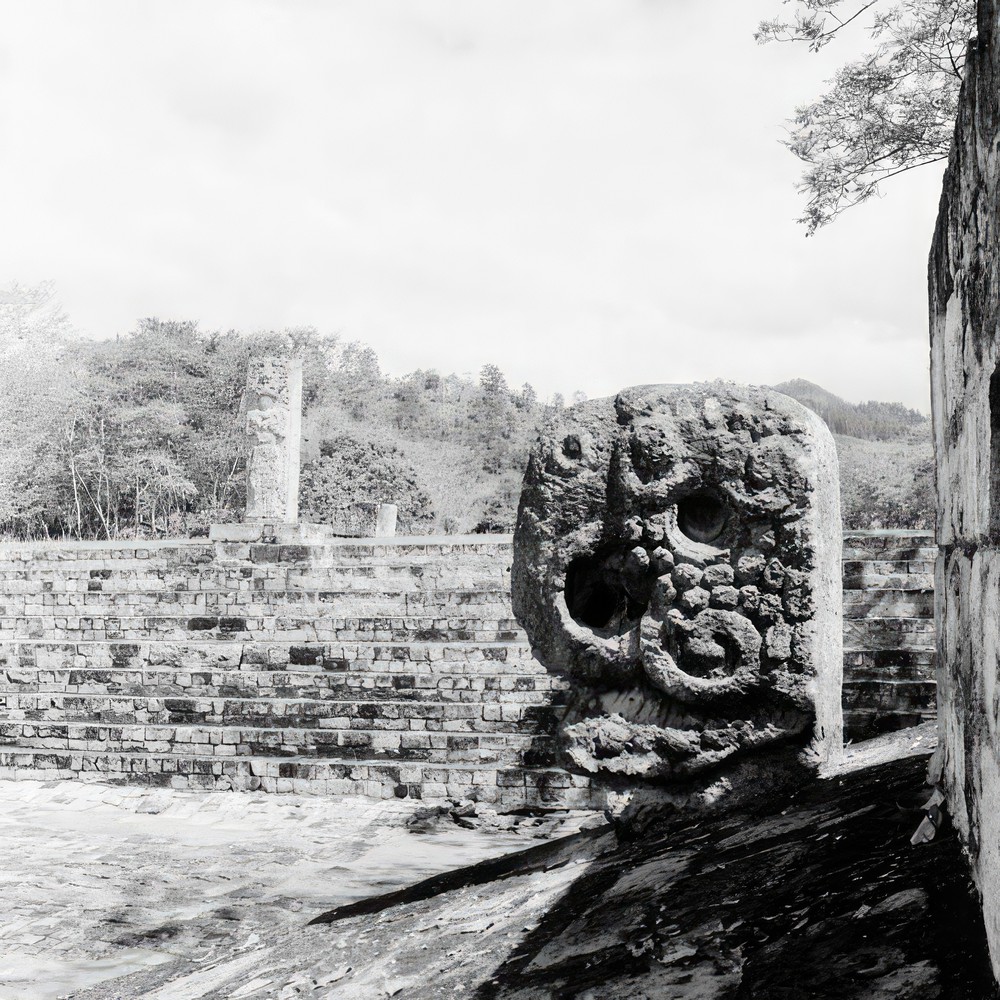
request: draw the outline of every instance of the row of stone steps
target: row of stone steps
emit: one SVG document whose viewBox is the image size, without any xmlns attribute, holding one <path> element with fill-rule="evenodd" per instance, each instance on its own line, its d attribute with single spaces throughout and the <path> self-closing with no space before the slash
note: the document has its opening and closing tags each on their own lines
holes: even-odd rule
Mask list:
<svg viewBox="0 0 1000 1000">
<path fill-rule="evenodd" d="M 241 580 L 241 586 L 218 586 L 213 580 L 200 587 L 180 586 L 146 587 L 141 582 L 93 580 L 78 590 L 41 590 L 29 580 L 20 582 L 18 590 L 3 588 L 4 602 L 33 601 L 47 607 L 107 603 L 113 603 L 125 599 L 147 604 L 152 601 L 167 604 L 186 600 L 243 602 L 273 598 L 298 603 L 315 603 L 323 610 L 337 598 L 382 599 L 394 603 L 405 600 L 448 601 L 464 602 L 501 597 L 496 581 L 450 587 L 428 586 L 398 587 L 394 585 L 373 585 L 371 580 L 360 581 L 355 587 L 346 587 L 339 580 L 334 584 L 326 580 L 308 581 L 314 585 L 291 584 L 286 580 Z"/>
<path fill-rule="evenodd" d="M 481 559 L 474 565 L 427 563 L 417 566 L 401 562 L 387 562 L 374 566 L 355 563 L 341 566 L 309 560 L 255 566 L 252 574 L 241 561 L 210 561 L 195 567 L 131 561 L 84 561 L 60 564 L 22 565 L 0 569 L 0 583 L 5 591 L 24 592 L 24 581 L 40 583 L 46 592 L 73 592 L 101 586 L 112 590 L 125 587 L 164 589 L 194 590 L 207 589 L 282 589 L 283 582 L 289 589 L 321 590 L 329 588 L 333 579 L 337 588 L 351 590 L 383 587 L 402 590 L 488 587 L 508 578 L 510 568 L 489 559 Z"/>
<path fill-rule="evenodd" d="M 6 591 L 2 597 L 3 617 L 58 613 L 67 614 L 66 608 L 85 609 L 87 614 L 119 614 L 123 609 L 168 606 L 175 613 L 195 613 L 197 609 L 213 608 L 220 614 L 229 609 L 239 609 L 242 613 L 275 616 L 275 610 L 251 610 L 287 608 L 294 611 L 345 615 L 335 609 L 344 604 L 381 609 L 363 613 L 395 616 L 420 614 L 419 608 L 474 607 L 478 615 L 484 607 L 505 608 L 509 603 L 497 589 L 467 587 L 445 590 L 419 591 L 356 589 L 319 590 L 261 589 L 227 590 L 95 590 L 76 593 L 36 592 L 14 595 Z"/>
<path fill-rule="evenodd" d="M 547 777 L 524 778 L 554 761 L 553 734 L 568 685 L 538 664 L 509 609 L 509 539 L 465 543 L 339 544 L 315 546 L 210 545 L 89 547 L 72 559 L 51 548 L 35 561 L 0 557 L 0 774 L 42 767 L 64 777 L 101 777 L 173 786 L 347 792 L 424 797 L 474 797 L 512 807 L 589 801 L 589 783 L 549 768 Z"/>
<path fill-rule="evenodd" d="M 179 697 L 220 698 L 259 697 L 291 699 L 311 699 L 430 700 L 429 695 L 440 701 L 459 702 L 561 703 L 569 683 L 557 677 L 531 674 L 498 676 L 494 673 L 481 675 L 384 673 L 360 675 L 238 670 L 216 673 L 188 673 L 181 670 L 149 668 L 124 674 L 117 671 L 62 671 L 43 676 L 34 671 L 0 674 L 0 706 L 23 707 L 11 700 L 36 695 L 52 698 L 79 696 L 149 698 Z"/>
<path fill-rule="evenodd" d="M 848 735 L 854 737 L 915 725 L 935 716 L 936 688 L 934 677 L 935 645 L 933 577 L 937 551 L 931 533 L 881 533 L 863 532 L 844 535 L 844 617 L 845 662 L 843 700 Z"/>
<path fill-rule="evenodd" d="M 318 758 L 344 760 L 370 757 L 444 764 L 455 762 L 509 766 L 552 763 L 554 746 L 551 737 L 543 733 L 509 732 L 500 727 L 485 730 L 413 731 L 365 726 L 338 728 L 271 728 L 251 722 L 244 725 L 181 724 L 169 725 L 132 725 L 96 722 L 0 722 L 0 748 L 15 746 L 52 750 L 204 755 L 217 757 L 260 756 Z"/>
<path fill-rule="evenodd" d="M 166 572 L 182 577 L 194 570 L 200 578 L 219 573 L 245 573 L 248 564 L 255 566 L 254 578 L 292 569 L 299 572 L 320 571 L 343 578 L 360 575 L 379 580 L 382 576 L 419 576 L 425 579 L 459 574 L 464 578 L 487 570 L 491 575 L 506 573 L 510 564 L 510 541 L 499 541 L 452 545 L 441 540 L 428 540 L 426 544 L 398 544 L 378 548 L 354 544 L 325 544 L 285 545 L 208 543 L 195 541 L 157 547 L 152 543 L 141 543 L 137 546 L 110 546 L 82 549 L 77 542 L 50 549 L 36 545 L 0 546 L 0 582 L 28 577 L 41 580 L 50 575 L 62 580 L 87 572 L 97 578 L 134 573 L 154 575 Z"/>
<path fill-rule="evenodd" d="M 294 641 L 298 632 L 304 641 L 317 642 L 415 643 L 424 642 L 463 642 L 486 643 L 523 642 L 523 634 L 514 618 L 449 616 L 445 608 L 439 616 L 396 616 L 304 617 L 285 615 L 267 617 L 169 614 L 141 616 L 41 615 L 13 618 L 0 617 L 0 643 L 31 639 L 47 642 L 102 641 L 113 639 L 124 641 L 210 639 L 264 641 L 272 638 Z M 844 619 L 845 643 L 848 648 L 873 648 L 850 641 L 859 630 L 866 636 L 885 634 L 886 641 L 897 641 L 900 634 L 934 634 L 934 621 L 918 613 L 867 618 Z"/>
<path fill-rule="evenodd" d="M 531 733 L 553 728 L 553 709 L 549 701 L 535 698 L 512 701 L 479 701 L 412 699 L 345 700 L 227 697 L 74 695 L 44 693 L 36 694 L 0 695 L 6 721 L 75 722 L 156 725 L 203 723 L 207 725 L 240 725 L 267 728 L 369 728 L 490 732 L 504 730 L 506 722 L 520 722 L 518 732 Z"/>
<path fill-rule="evenodd" d="M 0 612 L 0 648 L 0 763 L 0 774 L 17 775 L 38 766 L 61 776 L 113 775 L 118 780 L 203 787 L 475 797 L 513 807 L 540 802 L 538 788 L 522 776 L 551 760 L 551 736 L 569 686 L 537 664 L 509 609 L 509 538 L 283 546 L 193 543 L 30 547 L 30 552 L 0 546 Z M 932 576 L 934 554 L 923 535 L 845 537 L 845 701 L 849 727 L 876 722 L 887 705 L 918 715 L 926 709 L 927 678 L 933 657 Z M 587 781 L 549 768 L 545 793 L 550 803 L 591 796 Z"/>
<path fill-rule="evenodd" d="M 255 663 L 278 669 L 282 666 L 312 666 L 328 669 L 344 669 L 345 662 L 360 665 L 383 663 L 498 663 L 532 665 L 535 671 L 544 673 L 544 667 L 535 660 L 526 639 L 487 642 L 410 640 L 401 642 L 357 640 L 302 644 L 293 639 L 221 642 L 201 638 L 183 641 L 168 641 L 19 639 L 0 641 L 0 666 L 18 663 L 34 666 L 126 666 L 130 664 L 176 664 L 234 666 Z"/>
<path fill-rule="evenodd" d="M 0 779 L 72 778 L 166 787 L 214 790 L 260 790 L 276 793 L 347 795 L 356 794 L 379 798 L 402 797 L 437 800 L 474 798 L 507 809 L 554 806 L 566 808 L 598 808 L 603 801 L 591 791 L 588 779 L 554 768 L 492 768 L 470 764 L 391 763 L 368 759 L 340 762 L 304 758 L 276 760 L 270 756 L 223 758 L 193 754 L 119 753 L 98 750 L 73 752 L 12 745 L 0 748 Z"/>
<path fill-rule="evenodd" d="M 304 618 L 290 617 L 182 616 L 166 615 L 131 617 L 108 617 L 40 615 L 27 618 L 0 618 L 0 642 L 32 638 L 52 642 L 121 640 L 125 641 L 205 639 L 265 641 L 276 638 L 314 643 L 339 641 L 400 643 L 417 642 L 455 642 L 494 643 L 523 640 L 523 635 L 514 619 L 454 617 L 324 617 Z"/>
</svg>

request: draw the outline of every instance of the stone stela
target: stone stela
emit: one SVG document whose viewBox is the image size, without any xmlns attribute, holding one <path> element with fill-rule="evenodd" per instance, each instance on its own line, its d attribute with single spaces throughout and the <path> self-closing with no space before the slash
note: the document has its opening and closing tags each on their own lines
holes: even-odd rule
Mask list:
<svg viewBox="0 0 1000 1000">
<path fill-rule="evenodd" d="M 244 430 L 248 438 L 246 506 L 243 521 L 235 524 L 212 525 L 209 539 L 221 542 L 275 541 L 280 542 L 320 541 L 331 537 L 391 537 L 395 535 L 396 505 L 360 501 L 325 513 L 323 524 L 299 522 L 299 484 L 302 416 L 302 360 L 255 356 L 248 361 L 247 383 L 243 398 Z"/>
<path fill-rule="evenodd" d="M 244 401 L 246 416 L 245 430 L 251 441 L 247 464 L 247 501 L 245 521 L 295 524 L 298 519 L 302 394 L 302 362 L 298 360 L 282 360 L 269 358 L 250 358 Z"/>
</svg>

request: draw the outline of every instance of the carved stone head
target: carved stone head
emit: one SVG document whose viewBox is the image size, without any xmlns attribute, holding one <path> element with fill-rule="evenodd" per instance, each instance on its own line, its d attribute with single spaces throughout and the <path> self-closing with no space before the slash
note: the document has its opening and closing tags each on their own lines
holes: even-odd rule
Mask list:
<svg viewBox="0 0 1000 1000">
<path fill-rule="evenodd" d="M 513 595 L 515 613 L 545 665 L 575 681 L 562 733 L 571 765 L 626 793 L 646 784 L 673 790 L 675 800 L 712 799 L 730 789 L 734 774 L 757 781 L 782 758 L 812 767 L 839 750 L 842 742 L 841 531 L 836 459 L 831 433 L 811 411 L 776 391 L 719 383 L 634 387 L 611 399 L 583 403 L 564 412 L 539 438 L 528 461 L 514 542 Z"/>
</svg>

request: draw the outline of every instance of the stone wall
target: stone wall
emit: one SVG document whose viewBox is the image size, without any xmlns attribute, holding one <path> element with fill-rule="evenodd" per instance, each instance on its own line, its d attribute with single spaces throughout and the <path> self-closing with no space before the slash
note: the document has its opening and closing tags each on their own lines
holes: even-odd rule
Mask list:
<svg viewBox="0 0 1000 1000">
<path fill-rule="evenodd" d="M 996 691 L 1000 650 L 1000 289 L 1000 179 L 997 156 L 1000 139 L 1000 35 L 995 0 L 979 0 L 977 34 L 969 41 L 956 125 L 929 262 L 932 408 L 938 495 L 936 594 L 938 635 L 938 701 L 941 747 L 938 761 L 952 819 L 969 852 L 973 873 L 983 898 L 984 917 L 995 973 L 1000 974 L 1000 697 Z"/>
<path fill-rule="evenodd" d="M 540 667 L 511 614 L 509 594 L 510 538 L 481 537 L 399 540 L 391 544 L 352 541 L 286 546 L 196 542 L 0 546 L 0 777 L 88 777 L 168 786 L 479 798 L 507 807 L 544 803 L 588 804 L 588 781 L 553 767 L 552 739 L 566 684 Z M 918 615 L 927 608 L 926 537 L 853 536 L 845 540 L 847 718 L 849 737 L 909 721 L 928 712 L 931 623 Z"/>
</svg>

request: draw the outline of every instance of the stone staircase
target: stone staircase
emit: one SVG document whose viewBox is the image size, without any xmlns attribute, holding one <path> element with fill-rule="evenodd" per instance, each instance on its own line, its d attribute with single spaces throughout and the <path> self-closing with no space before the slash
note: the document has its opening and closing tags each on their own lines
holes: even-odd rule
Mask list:
<svg viewBox="0 0 1000 1000">
<path fill-rule="evenodd" d="M 0 545 L 0 777 L 88 777 L 185 788 L 254 789 L 442 799 L 475 797 L 502 807 L 600 804 L 586 780 L 555 767 L 554 738 L 566 685 L 533 659 L 526 638 L 512 618 L 509 596 L 510 536 L 475 536 L 278 545 L 207 542 Z M 933 539 L 925 533 L 856 532 L 845 535 L 845 718 L 847 735 L 854 740 L 934 717 Z"/>
<path fill-rule="evenodd" d="M 547 804 L 590 805 L 588 781 L 553 767 L 553 733 L 565 685 L 536 662 L 509 609 L 510 539 L 477 537 L 282 545 L 195 542 L 1 546 L 0 560 L 0 777 L 86 777 L 178 787 L 479 799 L 507 808 Z"/>
<path fill-rule="evenodd" d="M 934 568 L 937 550 L 932 532 L 913 531 L 861 531 L 844 533 L 844 690 L 845 736 L 856 741 L 935 719 L 936 712 L 934 592 Z"/>
</svg>

